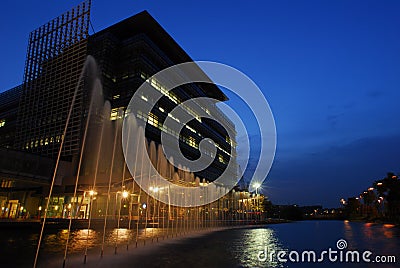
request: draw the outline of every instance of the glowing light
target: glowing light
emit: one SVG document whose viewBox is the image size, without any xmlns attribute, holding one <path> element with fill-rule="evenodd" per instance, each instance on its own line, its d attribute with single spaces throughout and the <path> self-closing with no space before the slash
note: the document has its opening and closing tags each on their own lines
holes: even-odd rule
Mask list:
<svg viewBox="0 0 400 268">
<path fill-rule="evenodd" d="M 143 203 L 142 208 L 144 209 L 148 208 L 147 207 L 146 203 Z"/>
<path fill-rule="evenodd" d="M 55 210 L 59 210 L 57 209 L 59 208 L 57 204 L 54 208 Z"/>
<path fill-rule="evenodd" d="M 125 190 L 122 192 L 122 197 L 125 198 L 127 198 L 129 196 L 129 192 Z"/>
<path fill-rule="evenodd" d="M 22 205 L 20 208 L 20 211 L 23 211 L 24 207 Z"/>
<path fill-rule="evenodd" d="M 72 205 L 70 204 L 68 204 L 68 209 L 71 209 Z"/>
<path fill-rule="evenodd" d="M 150 187 L 149 190 L 156 193 L 161 189 L 158 187 Z"/>
<path fill-rule="evenodd" d="M 371 187 L 367 189 L 370 191 L 373 191 L 374 189 L 375 188 Z"/>
<path fill-rule="evenodd" d="M 42 210 L 42 206 L 39 206 L 38 209 L 40 212 Z"/>
<path fill-rule="evenodd" d="M 257 189 L 261 187 L 261 184 L 257 182 L 258 183 L 254 183 L 254 187 Z"/>
<path fill-rule="evenodd" d="M 91 196 L 97 195 L 97 192 L 93 190 L 90 190 L 89 193 L 90 197 Z"/>
<path fill-rule="evenodd" d="M 383 184 L 384 183 L 381 182 L 377 183 L 377 186 L 382 186 Z"/>
<path fill-rule="evenodd" d="M 392 228 L 396 226 L 393 224 L 384 224 L 383 226 L 386 228 Z"/>
</svg>

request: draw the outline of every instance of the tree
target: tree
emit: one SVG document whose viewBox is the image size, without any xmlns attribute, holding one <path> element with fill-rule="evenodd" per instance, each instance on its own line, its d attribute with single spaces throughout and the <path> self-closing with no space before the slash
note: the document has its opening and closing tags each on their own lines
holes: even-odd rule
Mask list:
<svg viewBox="0 0 400 268">
<path fill-rule="evenodd" d="M 377 190 L 379 197 L 386 204 L 387 212 L 386 214 L 389 220 L 400 221 L 400 181 L 397 175 L 391 172 L 388 172 L 386 177 L 381 180 L 375 181 L 374 186 Z"/>
</svg>

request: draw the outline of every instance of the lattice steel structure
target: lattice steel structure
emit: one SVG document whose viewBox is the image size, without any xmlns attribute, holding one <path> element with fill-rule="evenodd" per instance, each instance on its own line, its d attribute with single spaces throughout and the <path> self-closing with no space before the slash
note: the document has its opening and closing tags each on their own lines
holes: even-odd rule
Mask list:
<svg viewBox="0 0 400 268">
<path fill-rule="evenodd" d="M 0 94 L 0 147 L 12 148 L 14 144 L 16 125 L 19 101 L 22 91 L 22 85 L 19 85 Z"/>
<path fill-rule="evenodd" d="M 15 147 L 45 156 L 54 157 L 58 151 L 62 134 L 74 92 L 79 80 L 80 75 L 87 53 L 87 42 L 89 35 L 89 25 L 91 0 L 86 0 L 71 10 L 54 19 L 30 33 L 24 76 L 24 85 L 19 109 Z M 82 85 L 78 94 L 66 137 L 62 155 L 65 159 L 70 159 L 79 152 L 81 128 L 85 107 L 85 95 Z"/>
</svg>

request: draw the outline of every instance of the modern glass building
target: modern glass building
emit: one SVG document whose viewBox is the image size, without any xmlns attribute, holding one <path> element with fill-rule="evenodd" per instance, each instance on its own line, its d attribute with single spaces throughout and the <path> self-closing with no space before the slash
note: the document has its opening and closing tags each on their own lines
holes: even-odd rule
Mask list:
<svg viewBox="0 0 400 268">
<path fill-rule="evenodd" d="M 190 57 L 148 12 L 144 11 L 96 33 L 89 35 L 90 1 L 86 1 L 30 33 L 23 85 L 0 95 L 0 138 L 1 146 L 11 147 L 15 150 L 55 160 L 57 156 L 75 89 L 78 88 L 76 97 L 61 156 L 63 167 L 72 172 L 64 172 L 57 179 L 55 188 L 48 212 L 51 217 L 67 217 L 76 216 L 87 219 L 91 210 L 94 217 L 101 217 L 105 214 L 114 214 L 117 212 L 105 212 L 105 203 L 110 194 L 115 196 L 114 207 L 123 207 L 122 215 L 127 215 L 129 211 L 136 211 L 136 218 L 147 197 L 143 192 L 141 197 L 140 191 L 127 170 L 122 153 L 121 130 L 121 123 L 131 98 L 140 85 L 147 82 L 155 90 L 163 94 L 161 99 L 147 115 L 139 110 L 135 117 L 146 122 L 146 136 L 148 143 L 157 148 L 162 131 L 179 139 L 179 146 L 185 156 L 193 160 L 200 156 L 199 143 L 203 138 L 212 138 L 217 148 L 217 153 L 208 155 L 214 160 L 207 169 L 194 173 L 176 168 L 171 168 L 167 179 L 172 179 L 174 173 L 179 174 L 183 184 L 192 185 L 197 177 L 202 182 L 213 181 L 225 170 L 229 161 L 236 161 L 236 140 L 228 137 L 227 131 L 217 121 L 222 122 L 235 134 L 235 126 L 216 106 L 216 101 L 226 101 L 227 97 L 217 86 L 210 84 L 189 84 L 178 87 L 168 92 L 163 84 L 150 77 L 157 72 L 175 64 L 192 61 Z M 88 55 L 93 56 L 98 65 L 99 78 L 102 85 L 102 98 L 110 103 L 108 114 L 104 114 L 102 105 L 93 110 L 87 135 L 85 133 L 91 99 L 91 83 L 87 81 L 87 73 L 82 74 L 82 68 Z M 194 118 L 179 132 L 163 127 L 163 123 L 167 117 L 172 117 L 170 113 L 177 106 L 183 106 L 182 112 L 189 114 Z M 198 97 L 208 97 L 217 100 L 199 103 L 193 106 L 180 105 L 185 101 Z M 236 199 L 232 195 L 218 205 L 220 211 L 231 212 L 233 207 L 229 200 Z M 98 141 L 105 117 L 108 122 L 107 127 L 108 134 Z M 200 110 L 219 119 L 214 121 L 200 116 Z M 39 198 L 44 202 L 48 187 L 44 187 Z M 129 190 L 130 198 L 122 199 L 124 189 Z M 114 146 L 118 143 L 113 162 L 110 156 Z M 14 122 L 11 129 L 2 132 L 10 121 Z M 84 153 L 82 150 L 84 138 L 88 139 Z M 13 111 L 10 120 L 5 113 L 6 110 Z M 78 187 L 74 197 L 74 186 L 78 178 Z M 143 102 L 149 101 L 148 96 L 142 95 Z M 97 177 L 97 184 L 93 185 L 93 177 Z M 37 208 L 31 215 L 41 213 Z M 111 192 L 106 190 L 111 181 Z M 85 159 L 80 163 L 80 155 Z M 179 117 L 172 118 L 179 122 Z M 236 173 L 230 175 L 236 177 Z"/>
<path fill-rule="evenodd" d="M 19 106 L 19 101 L 21 96 L 22 90 L 22 85 L 15 87 L 4 92 L 0 94 L 0 147 L 11 148 L 13 147 L 15 140 L 16 129 L 18 108 Z"/>
</svg>

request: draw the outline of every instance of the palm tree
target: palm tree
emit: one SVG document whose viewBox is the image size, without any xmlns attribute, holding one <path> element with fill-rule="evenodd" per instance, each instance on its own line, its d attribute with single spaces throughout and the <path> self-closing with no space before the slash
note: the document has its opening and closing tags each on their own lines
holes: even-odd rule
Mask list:
<svg viewBox="0 0 400 268">
<path fill-rule="evenodd" d="M 379 197 L 386 204 L 387 212 L 388 219 L 391 220 L 400 221 L 400 182 L 399 177 L 392 172 L 388 172 L 386 177 L 381 180 L 375 181 L 374 186 L 377 190 Z"/>
</svg>

